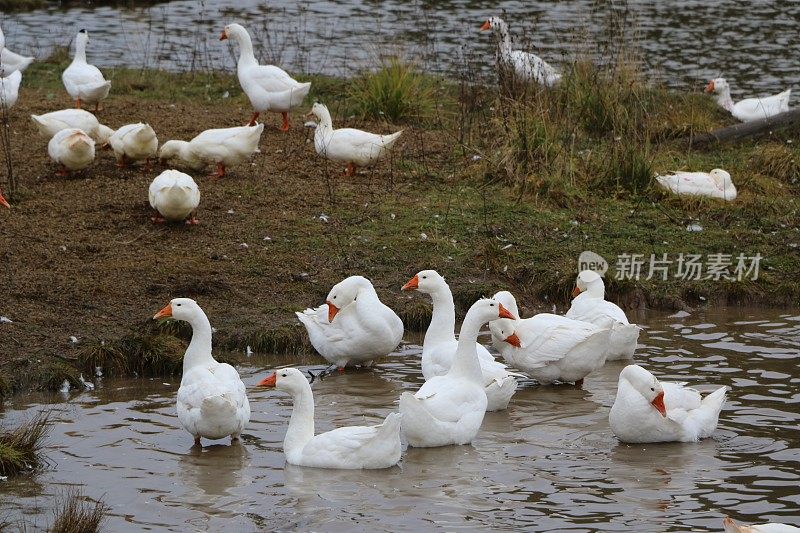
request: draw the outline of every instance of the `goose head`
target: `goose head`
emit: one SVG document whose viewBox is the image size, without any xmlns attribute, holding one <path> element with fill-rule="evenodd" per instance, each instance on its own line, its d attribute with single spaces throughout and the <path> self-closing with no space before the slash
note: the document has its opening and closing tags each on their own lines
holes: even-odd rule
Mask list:
<svg viewBox="0 0 800 533">
<path fill-rule="evenodd" d="M 87 30 L 83 29 L 82 29 L 77 33 L 76 40 L 76 45 L 79 45 L 85 47 L 89 42 L 89 38 Z"/>
<path fill-rule="evenodd" d="M 717 78 L 709 81 L 705 89 L 705 93 L 722 93 L 729 89 L 729 86 L 727 82 L 724 78 Z"/>
<path fill-rule="evenodd" d="M 625 381 L 663 416 L 666 416 L 666 409 L 664 403 L 664 393 L 663 388 L 656 378 L 649 371 L 638 365 L 628 365 L 621 371 L 619 379 L 620 383 Z"/>
<path fill-rule="evenodd" d="M 474 318 L 482 324 L 489 323 L 493 321 L 504 320 L 516 321 L 517 317 L 513 314 L 501 303 L 492 298 L 482 298 L 474 303 L 470 308 L 467 313 L 465 320 Z"/>
<path fill-rule="evenodd" d="M 159 150 L 158 155 L 159 161 L 163 164 L 164 162 L 176 157 L 179 157 L 184 146 L 189 146 L 187 141 L 171 140 L 164 143 Z"/>
<path fill-rule="evenodd" d="M 400 290 L 409 291 L 415 290 L 425 294 L 431 294 L 446 286 L 445 280 L 439 273 L 434 270 L 424 270 L 419 272 L 408 281 Z"/>
<path fill-rule="evenodd" d="M 515 331 L 516 327 L 516 323 L 519 318 L 518 306 L 514 297 L 509 291 L 500 291 L 491 298 L 498 302 L 513 315 L 514 318 L 505 317 L 494 320 L 489 323 L 490 332 L 496 342 L 504 342 L 518 348 L 521 347 L 521 342 Z"/>
<path fill-rule="evenodd" d="M 486 31 L 490 29 L 502 33 L 508 33 L 508 26 L 506 22 L 501 18 L 496 16 L 491 16 L 486 20 L 480 28 L 480 31 Z"/>
<path fill-rule="evenodd" d="M 170 303 L 153 316 L 154 319 L 169 318 L 190 322 L 199 315 L 204 314 L 199 305 L 194 300 L 187 298 L 173 298 Z"/>
<path fill-rule="evenodd" d="M 294 396 L 298 394 L 309 387 L 308 379 L 297 369 L 289 367 L 277 370 L 257 383 L 257 387 L 273 387 Z"/>
<path fill-rule="evenodd" d="M 249 40 L 249 34 L 245 28 L 241 25 L 237 23 L 231 23 L 233 24 L 226 25 L 220 35 L 219 39 L 220 41 L 230 39 L 238 41 L 246 35 Z"/>
<path fill-rule="evenodd" d="M 369 280 L 361 276 L 351 276 L 335 285 L 330 291 L 326 298 L 326 303 L 328 306 L 328 319 L 330 323 L 339 311 L 351 304 L 355 303 L 360 292 L 365 289 L 374 292 L 374 288 Z"/>
<path fill-rule="evenodd" d="M 97 140 L 98 144 L 102 147 L 108 147 L 110 138 L 114 133 L 116 131 L 109 127 L 99 123 L 97 130 Z"/>
<path fill-rule="evenodd" d="M 731 188 L 733 184 L 730 174 L 726 171 L 722 169 L 717 168 L 712 170 L 709 174 L 719 188 L 723 189 L 726 188 Z"/>
<path fill-rule="evenodd" d="M 327 106 L 319 102 L 315 102 L 306 117 L 314 117 L 318 120 L 323 124 L 331 123 L 331 116 Z"/>
<path fill-rule="evenodd" d="M 604 284 L 601 276 L 596 272 L 592 270 L 584 270 L 578 274 L 576 281 L 576 285 L 572 292 L 573 299 L 583 292 L 591 289 L 592 293 L 596 293 L 599 287 L 600 296 L 604 296 Z"/>
</svg>

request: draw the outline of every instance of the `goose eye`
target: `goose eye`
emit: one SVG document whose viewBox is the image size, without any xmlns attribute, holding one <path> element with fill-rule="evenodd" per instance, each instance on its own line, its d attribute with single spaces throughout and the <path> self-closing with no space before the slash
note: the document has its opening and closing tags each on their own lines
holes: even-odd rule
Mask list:
<svg viewBox="0 0 800 533">
<path fill-rule="evenodd" d="M 287 373 L 286 375 L 285 373 L 280 376 L 282 377 L 287 377 Z"/>
<path fill-rule="evenodd" d="M 333 296 L 334 301 L 335 300 L 337 296 Z"/>
<path fill-rule="evenodd" d="M 177 304 L 176 305 L 176 306 L 180 306 L 183 305 L 179 303 Z"/>
<path fill-rule="evenodd" d="M 427 279 L 427 276 L 422 276 L 423 279 Z"/>
<path fill-rule="evenodd" d="M 652 388 L 650 390 L 654 392 L 655 391 L 654 387 L 650 387 Z"/>
<path fill-rule="evenodd" d="M 489 305 L 493 307 L 494 305 L 494 303 L 492 303 Z"/>
</svg>

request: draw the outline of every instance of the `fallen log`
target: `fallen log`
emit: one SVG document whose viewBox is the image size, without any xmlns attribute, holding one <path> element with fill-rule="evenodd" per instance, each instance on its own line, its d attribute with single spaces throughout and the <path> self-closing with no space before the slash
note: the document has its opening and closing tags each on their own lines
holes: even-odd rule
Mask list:
<svg viewBox="0 0 800 533">
<path fill-rule="evenodd" d="M 791 126 L 800 126 L 800 108 L 796 108 L 767 118 L 749 122 L 742 123 L 718 129 L 706 134 L 698 135 L 691 140 L 692 145 L 700 145 L 709 143 L 713 141 L 729 141 L 757 135 L 764 133 L 770 133 L 774 130 L 785 128 Z"/>
</svg>

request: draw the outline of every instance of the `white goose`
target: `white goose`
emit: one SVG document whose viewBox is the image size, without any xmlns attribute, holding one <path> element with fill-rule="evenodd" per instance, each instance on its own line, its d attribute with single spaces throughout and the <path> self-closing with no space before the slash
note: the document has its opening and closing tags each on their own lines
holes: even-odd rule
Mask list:
<svg viewBox="0 0 800 533">
<path fill-rule="evenodd" d="M 490 322 L 490 329 L 495 347 L 509 364 L 527 373 L 542 384 L 550 384 L 556 381 L 573 382 L 580 387 L 585 377 L 591 372 L 604 365 L 610 330 L 555 314 L 542 313 L 526 319 L 500 320 Z M 512 313 L 518 317 L 517 303 L 513 295 L 506 290 L 496 293 L 493 298 L 504 305 Z"/>
<path fill-rule="evenodd" d="M 271 65 L 260 65 L 255 57 L 250 36 L 246 29 L 238 24 L 230 24 L 225 27 L 220 36 L 220 40 L 231 39 L 239 44 L 240 51 L 237 66 L 237 74 L 241 87 L 248 97 L 254 110 L 249 125 L 255 125 L 257 119 L 261 112 L 269 111 L 281 113 L 283 118 L 282 131 L 287 131 L 289 127 L 288 113 L 292 108 L 300 105 L 308 93 L 311 86 L 310 82 L 302 83 L 295 80 L 279 67 Z"/>
<path fill-rule="evenodd" d="M 194 170 L 199 170 L 210 164 L 216 164 L 216 171 L 211 177 L 221 177 L 226 175 L 226 167 L 234 166 L 243 162 L 259 151 L 258 146 L 261 134 L 264 128 L 263 123 L 253 126 L 248 126 L 219 129 L 212 129 L 204 131 L 189 141 L 170 140 L 163 144 L 159 152 L 159 158 L 162 162 L 177 157 L 190 168 Z"/>
<path fill-rule="evenodd" d="M 137 123 L 123 126 L 116 130 L 109 139 L 109 143 L 114 152 L 117 159 L 117 166 L 121 167 L 125 167 L 129 161 L 145 161 L 145 171 L 149 171 L 150 167 L 150 160 L 157 157 L 158 145 L 158 140 L 155 132 L 149 124 Z"/>
<path fill-rule="evenodd" d="M 58 176 L 67 176 L 72 171 L 82 170 L 90 165 L 94 161 L 95 155 L 95 143 L 93 139 L 82 130 L 75 128 L 69 128 L 57 132 L 48 143 L 48 155 L 59 165 Z"/>
<path fill-rule="evenodd" d="M 516 319 L 500 302 L 490 299 L 482 299 L 473 304 L 465 316 L 461 329 L 454 361 L 447 373 L 427 380 L 416 393 L 404 392 L 400 398 L 399 412 L 403 415 L 402 431 L 410 447 L 431 447 L 467 444 L 472 442 L 481 426 L 487 407 L 487 400 L 483 378 L 476 348 L 476 343 L 481 326 L 499 318 Z"/>
<path fill-rule="evenodd" d="M 405 291 L 414 290 L 431 296 L 433 305 L 431 322 L 426 332 L 422 349 L 422 373 L 426 380 L 447 373 L 453 364 L 458 345 L 454 332 L 455 324 L 455 309 L 451 291 L 444 278 L 434 270 L 425 270 L 418 273 L 401 288 Z M 483 377 L 483 382 L 488 401 L 487 412 L 506 409 L 510 400 L 517 388 L 515 377 L 506 370 L 506 366 L 495 360 L 485 347 L 475 343 Z"/>
<path fill-rule="evenodd" d="M 78 33 L 75 40 L 75 55 L 72 62 L 62 74 L 62 79 L 67 92 L 76 102 L 76 106 L 79 110 L 83 104 L 95 104 L 95 112 L 98 111 L 100 102 L 108 96 L 111 85 L 110 81 L 105 80 L 99 69 L 93 65 L 86 63 L 86 46 L 89 41 L 88 33 L 82 28 Z"/>
<path fill-rule="evenodd" d="M 402 133 L 402 130 L 390 135 L 381 135 L 351 128 L 334 129 L 330 113 L 325 105 L 315 102 L 309 115 L 314 115 L 320 121 L 315 131 L 314 142 L 317 153 L 331 160 L 347 163 L 347 175 L 353 175 L 356 166 L 361 167 L 369 166 L 375 163 L 389 151 Z"/>
<path fill-rule="evenodd" d="M 650 372 L 638 365 L 627 365 L 620 374 L 617 394 L 609 415 L 610 428 L 620 441 L 630 443 L 673 442 L 694 442 L 711 435 L 717 426 L 719 414 L 726 398 L 726 386 L 722 387 L 702 398 L 696 390 L 684 387 L 684 383 L 659 382 Z"/>
<path fill-rule="evenodd" d="M 725 533 L 800 533 L 800 528 L 791 525 L 780 523 L 768 523 L 749 526 L 737 524 L 734 520 L 729 517 L 725 517 L 723 520 L 723 525 Z"/>
<path fill-rule="evenodd" d="M 661 187 L 679 195 L 710 197 L 730 201 L 734 200 L 737 196 L 737 191 L 728 172 L 721 169 L 714 169 L 710 172 L 676 172 L 672 174 L 656 176 L 656 180 Z"/>
<path fill-rule="evenodd" d="M 17 71 L 23 72 L 33 61 L 35 58 L 22 56 L 13 52 L 5 47 L 5 37 L 1 27 L 0 29 L 0 76 L 6 77 Z"/>
<path fill-rule="evenodd" d="M 767 118 L 788 111 L 791 89 L 786 90 L 776 95 L 764 97 L 748 98 L 734 103 L 731 97 L 729 83 L 723 78 L 710 80 L 705 89 L 706 93 L 715 93 L 718 104 L 731 113 L 734 117 L 743 122 L 747 122 Z"/>
<path fill-rule="evenodd" d="M 153 180 L 149 187 L 149 203 L 156 213 L 152 221 L 158 223 L 162 223 L 166 221 L 186 221 L 186 224 L 193 225 L 198 224 L 196 213 L 200 200 L 200 190 L 192 177 L 176 170 L 165 170 Z"/>
<path fill-rule="evenodd" d="M 603 278 L 593 270 L 586 270 L 579 273 L 573 293 L 574 298 L 570 308 L 566 314 L 567 318 L 591 323 L 604 329 L 611 329 L 606 360 L 632 359 L 637 344 L 640 328 L 634 324 L 630 324 L 624 311 L 615 304 L 605 299 Z"/>
<path fill-rule="evenodd" d="M 294 405 L 283 446 L 286 461 L 290 464 L 309 467 L 341 469 L 378 469 L 392 467 L 399 462 L 401 455 L 400 427 L 401 415 L 397 413 L 390 413 L 382 424 L 374 426 L 358 426 L 342 427 L 315 436 L 314 411 L 314 399 L 310 384 L 301 372 L 293 368 L 285 368 L 276 371 L 257 384 L 262 387 L 274 387 L 291 395 Z"/>
<path fill-rule="evenodd" d="M 348 364 L 371 365 L 374 359 L 388 354 L 397 347 L 402 338 L 404 329 L 401 319 L 388 307 L 381 302 L 371 282 L 362 276 L 351 276 L 335 285 L 328 294 L 325 305 L 295 313 L 308 332 L 310 340 L 315 349 L 330 363 L 337 366 L 341 373 Z"/>
<path fill-rule="evenodd" d="M 32 114 L 31 118 L 40 133 L 49 139 L 53 137 L 56 133 L 64 129 L 71 128 L 77 128 L 82 130 L 90 136 L 98 143 L 102 145 L 107 144 L 114 132 L 111 128 L 99 123 L 98 119 L 90 112 L 80 109 L 65 109 L 41 115 L 36 115 Z"/>
<path fill-rule="evenodd" d="M 238 440 L 250 417 L 250 408 L 244 385 L 235 369 L 229 364 L 217 362 L 212 355 L 212 328 L 206 315 L 194 300 L 186 298 L 175 298 L 154 316 L 154 319 L 171 318 L 188 322 L 192 328 L 192 339 L 184 355 L 182 380 L 177 395 L 177 408 L 178 418 L 182 426 L 194 436 L 195 445 L 200 445 L 201 437 L 214 440 L 230 436 L 233 442 Z"/>
<path fill-rule="evenodd" d="M 532 81 L 551 88 L 561 80 L 561 76 L 552 66 L 536 55 L 519 50 L 511 50 L 511 40 L 507 23 L 501 17 L 493 16 L 486 20 L 481 27 L 481 32 L 491 29 L 499 35 L 498 61 L 510 66 L 518 78 L 523 81 Z"/>
<path fill-rule="evenodd" d="M 0 106 L 4 106 L 8 111 L 15 105 L 18 99 L 19 90 L 22 79 L 22 75 L 21 71 L 17 70 L 6 77 L 0 78 Z"/>
</svg>

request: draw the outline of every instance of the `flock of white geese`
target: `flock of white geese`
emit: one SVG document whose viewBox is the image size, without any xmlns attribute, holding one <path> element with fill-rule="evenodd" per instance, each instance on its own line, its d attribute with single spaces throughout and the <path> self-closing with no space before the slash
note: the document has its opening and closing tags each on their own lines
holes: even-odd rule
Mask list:
<svg viewBox="0 0 800 533">
<path fill-rule="evenodd" d="M 313 394 L 307 377 L 295 368 L 279 368 L 257 385 L 276 388 L 292 396 L 294 407 L 283 444 L 287 463 L 311 467 L 353 469 L 389 468 L 401 460 L 401 435 L 410 447 L 431 447 L 470 444 L 477 435 L 486 412 L 507 409 L 517 389 L 517 376 L 528 376 L 542 384 L 573 383 L 580 387 L 585 377 L 612 359 L 633 359 L 640 330 L 619 307 L 605 299 L 603 278 L 591 270 L 578 274 L 573 302 L 566 316 L 544 313 L 522 319 L 514 296 L 506 290 L 475 302 L 465 315 L 457 338 L 455 308 L 450 287 L 435 270 L 422 270 L 401 288 L 429 295 L 433 304 L 431 321 L 422 347 L 422 372 L 426 382 L 415 392 L 402 393 L 398 409 L 377 426 L 344 427 L 315 435 Z M 265 125 L 256 122 L 263 111 L 282 113 L 281 131 L 289 129 L 289 111 L 303 103 L 311 84 L 296 81 L 279 67 L 258 64 L 248 32 L 239 24 L 226 25 L 219 39 L 235 41 L 239 47 L 237 77 L 253 108 L 253 116 L 245 127 L 205 130 L 189 141 L 171 140 L 160 146 L 155 132 L 148 124 L 130 123 L 114 130 L 100 123 L 96 116 L 81 107 L 94 104 L 96 113 L 112 87 L 99 70 L 85 60 L 89 34 L 83 29 L 76 36 L 74 60 L 63 73 L 64 86 L 77 107 L 31 117 L 41 133 L 49 138 L 48 152 L 62 174 L 88 167 L 95 160 L 95 144 L 110 145 L 120 166 L 142 161 L 148 171 L 151 159 L 174 160 L 195 171 L 214 164 L 216 177 L 255 154 Z M 238 438 L 251 418 L 245 387 L 234 367 L 213 359 L 211 322 L 194 300 L 177 297 L 153 317 L 187 321 L 194 331 L 183 361 L 183 375 L 177 397 L 178 421 L 196 439 Z M 725 386 L 703 397 L 685 384 L 661 382 L 642 366 L 630 364 L 620 372 L 617 396 L 609 414 L 609 426 L 620 441 L 629 443 L 692 442 L 712 435 L 726 397 Z M 370 280 L 354 275 L 333 286 L 323 305 L 296 313 L 317 352 L 341 372 L 348 366 L 371 366 L 373 361 L 394 351 L 403 338 L 404 326 L 397 314 L 381 302 Z M 334 129 L 328 108 L 316 102 L 310 112 L 318 121 L 314 141 L 318 154 L 346 164 L 348 173 L 376 162 L 390 149 L 402 132 L 384 136 L 353 129 Z M 156 222 L 171 220 L 194 224 L 201 193 L 192 177 L 178 170 L 166 170 L 154 179 L 148 191 Z M 493 16 L 480 27 L 497 33 L 499 59 L 513 67 L 517 77 L 553 87 L 562 81 L 558 71 L 536 55 L 512 49 L 507 23 Z M 788 110 L 789 90 L 775 96 L 732 102 L 728 84 L 721 78 L 710 81 L 707 90 L 716 93 L 720 105 L 741 121 L 754 120 Z M 736 193 L 728 173 L 718 168 L 708 174 L 661 176 L 658 182 L 675 192 L 733 199 Z M 33 59 L 10 53 L 0 30 L 2 103 L 9 109 L 16 103 L 23 71 Z M 725 531 L 800 531 L 787 525 L 739 526 L 726 518 Z M 502 363 L 478 341 L 481 328 L 488 323 L 493 347 L 507 364 Z"/>
</svg>

